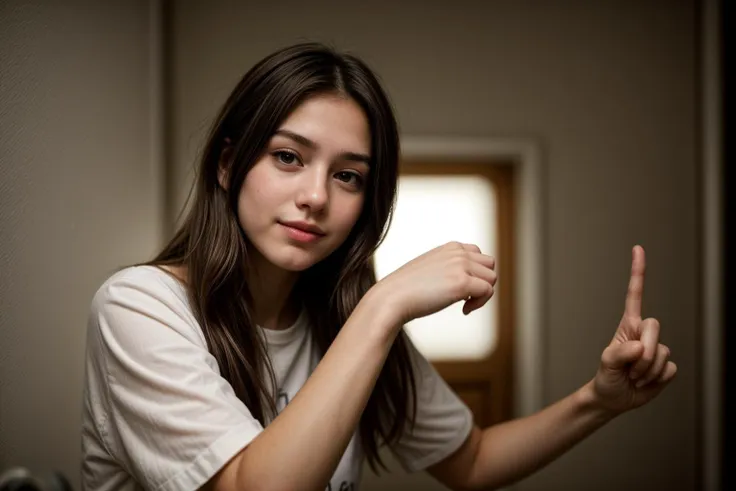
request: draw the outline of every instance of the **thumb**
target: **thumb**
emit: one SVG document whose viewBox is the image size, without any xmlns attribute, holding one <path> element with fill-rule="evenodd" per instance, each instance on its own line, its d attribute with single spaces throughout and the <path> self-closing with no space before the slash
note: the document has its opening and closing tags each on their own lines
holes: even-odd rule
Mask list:
<svg viewBox="0 0 736 491">
<path fill-rule="evenodd" d="M 623 369 L 626 365 L 637 361 L 642 355 L 644 351 L 643 344 L 639 341 L 627 341 L 627 342 L 611 345 L 604 350 L 601 359 L 602 364 L 604 368 L 615 370 Z"/>
</svg>

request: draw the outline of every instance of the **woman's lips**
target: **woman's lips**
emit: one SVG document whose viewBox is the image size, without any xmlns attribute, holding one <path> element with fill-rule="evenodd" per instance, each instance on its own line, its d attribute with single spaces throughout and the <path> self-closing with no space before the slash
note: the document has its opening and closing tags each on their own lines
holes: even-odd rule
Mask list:
<svg viewBox="0 0 736 491">
<path fill-rule="evenodd" d="M 285 223 L 279 223 L 285 230 L 288 236 L 292 239 L 299 242 L 306 243 L 310 243 L 316 241 L 324 236 L 324 234 L 322 234 L 302 229 L 297 224 L 297 226 Z"/>
</svg>

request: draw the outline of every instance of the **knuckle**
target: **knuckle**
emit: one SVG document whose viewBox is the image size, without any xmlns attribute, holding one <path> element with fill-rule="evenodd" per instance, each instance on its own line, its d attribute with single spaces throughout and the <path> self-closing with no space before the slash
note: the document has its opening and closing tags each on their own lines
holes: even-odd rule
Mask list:
<svg viewBox="0 0 736 491">
<path fill-rule="evenodd" d="M 469 279 L 467 275 L 462 271 L 456 271 L 450 274 L 449 282 L 453 291 L 458 293 L 462 293 L 467 290 Z"/>
<path fill-rule="evenodd" d="M 467 271 L 470 265 L 470 262 L 466 255 L 461 254 L 452 256 L 450 260 L 451 267 L 455 268 L 463 272 L 463 273 Z"/>
<path fill-rule="evenodd" d="M 601 357 L 601 361 L 605 364 L 609 364 L 613 361 L 612 356 L 613 358 L 613 354 L 612 352 L 613 348 L 609 346 L 603 350 Z"/>
</svg>

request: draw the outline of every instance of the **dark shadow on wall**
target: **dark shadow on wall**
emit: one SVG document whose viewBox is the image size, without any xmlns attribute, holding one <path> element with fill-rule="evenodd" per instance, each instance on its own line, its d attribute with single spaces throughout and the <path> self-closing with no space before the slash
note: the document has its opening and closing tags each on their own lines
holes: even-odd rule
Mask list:
<svg viewBox="0 0 736 491">
<path fill-rule="evenodd" d="M 736 359 L 733 354 L 736 350 L 736 289 L 736 197 L 732 196 L 736 188 L 736 169 L 733 164 L 736 154 L 736 95 L 733 90 L 736 83 L 734 72 L 736 64 L 733 47 L 736 40 L 734 29 L 736 22 L 736 6 L 732 0 L 721 0 L 722 66 L 722 77 L 724 121 L 723 147 L 724 167 L 723 193 L 724 201 L 724 298 L 724 331 L 723 356 L 725 373 L 723 390 L 724 404 L 723 412 L 724 422 L 722 464 L 722 489 L 733 489 L 736 484 L 736 470 L 733 465 L 736 454 L 736 444 L 735 417 L 736 405 L 733 397 L 728 397 L 728 387 L 733 387 L 736 382 Z"/>
</svg>

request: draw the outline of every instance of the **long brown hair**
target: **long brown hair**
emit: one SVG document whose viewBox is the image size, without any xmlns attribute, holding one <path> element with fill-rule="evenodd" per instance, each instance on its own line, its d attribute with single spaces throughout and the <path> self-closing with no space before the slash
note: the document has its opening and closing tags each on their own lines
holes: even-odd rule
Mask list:
<svg viewBox="0 0 736 491">
<path fill-rule="evenodd" d="M 263 153 L 271 137 L 289 114 L 303 101 L 317 94 L 336 93 L 349 97 L 361 106 L 369 123 L 371 138 L 371 165 L 363 210 L 346 241 L 327 258 L 301 273 L 294 290 L 295 296 L 304 302 L 315 340 L 324 354 L 362 297 L 376 281 L 372 258 L 387 229 L 395 200 L 398 172 L 399 142 L 397 125 L 390 103 L 377 78 L 361 60 L 319 44 L 307 43 L 282 49 L 260 61 L 240 80 L 220 111 L 212 127 L 201 159 L 192 206 L 185 220 L 173 238 L 150 264 L 186 266 L 189 300 L 206 338 L 209 350 L 217 360 L 221 373 L 256 418 L 265 426 L 267 414 L 275 415 L 274 399 L 264 382 L 274 377 L 263 339 L 257 333 L 252 314 L 251 294 L 244 274 L 250 244 L 238 222 L 238 198 L 246 175 Z M 371 468 L 385 467 L 378 454 L 379 445 L 395 443 L 414 421 L 416 406 L 416 387 L 406 334 L 402 331 L 394 343 L 360 420 L 360 438 Z M 218 184 L 218 169 L 225 146 L 232 145 L 227 192 Z"/>
</svg>

